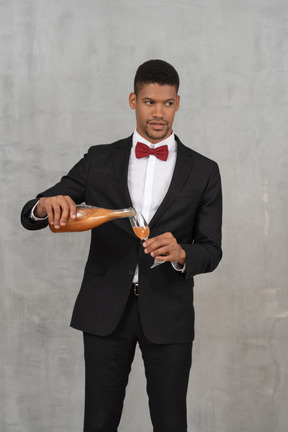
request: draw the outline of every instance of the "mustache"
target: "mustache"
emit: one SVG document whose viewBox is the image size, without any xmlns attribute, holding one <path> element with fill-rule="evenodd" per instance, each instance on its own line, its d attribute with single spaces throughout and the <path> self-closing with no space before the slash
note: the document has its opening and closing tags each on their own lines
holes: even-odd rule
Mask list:
<svg viewBox="0 0 288 432">
<path fill-rule="evenodd" d="M 147 125 L 149 123 L 161 122 L 162 123 L 168 124 L 168 121 L 167 121 L 162 118 L 152 118 L 154 119 L 150 119 L 146 120 Z"/>
</svg>

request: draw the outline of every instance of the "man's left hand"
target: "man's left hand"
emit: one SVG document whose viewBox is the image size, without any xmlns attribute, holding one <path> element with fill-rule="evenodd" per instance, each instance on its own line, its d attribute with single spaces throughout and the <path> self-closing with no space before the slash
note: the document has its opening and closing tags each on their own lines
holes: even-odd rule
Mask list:
<svg viewBox="0 0 288 432">
<path fill-rule="evenodd" d="M 177 262 L 182 265 L 184 265 L 186 260 L 186 253 L 184 249 L 180 246 L 175 238 L 170 231 L 155 237 L 150 238 L 143 243 L 144 248 L 144 252 L 161 261 Z"/>
</svg>

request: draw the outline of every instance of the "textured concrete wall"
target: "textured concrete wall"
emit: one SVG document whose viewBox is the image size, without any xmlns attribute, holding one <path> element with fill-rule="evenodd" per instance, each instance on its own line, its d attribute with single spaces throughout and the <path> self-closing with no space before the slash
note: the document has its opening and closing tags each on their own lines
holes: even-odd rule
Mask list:
<svg viewBox="0 0 288 432">
<path fill-rule="evenodd" d="M 34 233 L 26 231 L 19 224 L 20 209 L 25 202 L 57 179 L 80 158 L 90 145 L 107 142 L 130 134 L 134 127 L 134 114 L 127 106 L 136 67 L 148 58 L 163 58 L 175 65 L 182 79 L 180 91 L 182 104 L 174 129 L 186 144 L 219 162 L 222 172 L 225 206 L 224 229 L 224 259 L 215 273 L 197 277 L 195 295 L 197 317 L 193 364 L 188 400 L 190 432 L 286 432 L 288 423 L 287 272 L 287 204 L 288 0 L 165 0 L 139 2 L 134 0 L 1 0 L 0 5 L 0 29 L 1 225 L 1 300 L 0 304 L 1 344 L 1 413 L 0 428 L 2 432 L 78 432 L 82 429 L 83 381 L 82 334 L 69 328 L 70 315 L 79 286 L 90 234 L 56 236 L 46 231 Z M 142 363 L 138 352 L 129 383 L 120 432 L 151 431 Z"/>
</svg>

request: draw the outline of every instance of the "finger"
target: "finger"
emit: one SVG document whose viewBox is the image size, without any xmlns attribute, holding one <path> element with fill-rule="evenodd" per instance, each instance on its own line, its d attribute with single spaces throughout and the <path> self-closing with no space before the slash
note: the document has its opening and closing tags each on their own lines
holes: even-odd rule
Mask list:
<svg viewBox="0 0 288 432">
<path fill-rule="evenodd" d="M 67 222 L 69 218 L 70 214 L 70 207 L 66 200 L 62 200 L 60 204 L 61 213 L 60 218 L 60 225 L 62 226 L 66 225 Z"/>
<path fill-rule="evenodd" d="M 172 260 L 168 259 L 170 258 L 162 255 L 160 256 L 156 256 L 153 258 L 159 260 L 157 261 L 169 262 Z"/>
<path fill-rule="evenodd" d="M 152 253 L 158 249 L 160 245 L 159 244 L 159 243 L 154 242 L 155 243 L 148 245 L 146 248 L 144 243 L 143 245 L 144 247 L 144 251 L 146 254 L 151 253 Z"/>
<path fill-rule="evenodd" d="M 157 237 L 152 237 L 154 238 L 150 238 L 146 240 L 145 241 L 143 244 L 144 247 L 150 247 L 156 240 L 157 242 Z"/>
<path fill-rule="evenodd" d="M 50 199 L 47 199 L 45 205 L 46 205 L 46 209 L 49 223 L 52 225 L 54 225 L 54 214 Z"/>
<path fill-rule="evenodd" d="M 175 241 L 170 241 L 166 244 L 160 245 L 156 248 L 149 252 L 152 257 L 164 256 L 168 259 L 166 260 L 172 261 L 177 260 L 179 255 L 179 246 L 177 242 Z M 149 253 L 148 247 L 145 251 L 147 253 Z"/>
<path fill-rule="evenodd" d="M 143 246 L 150 252 L 154 251 L 155 250 L 160 247 L 167 245 L 170 242 L 165 237 L 159 236 L 151 239 L 149 239 L 143 243 Z"/>
<path fill-rule="evenodd" d="M 158 237 L 159 238 L 154 238 L 154 241 L 149 244 L 148 243 L 146 248 L 144 243 L 145 251 L 146 253 L 150 253 L 153 252 L 157 254 L 157 250 L 161 248 L 166 247 L 167 249 L 167 251 L 176 247 L 177 243 L 174 237 L 172 240 L 171 238 L 161 237 L 162 238 Z"/>
<path fill-rule="evenodd" d="M 53 209 L 54 217 L 54 225 L 56 229 L 60 228 L 60 219 L 62 211 L 60 205 L 58 201 L 59 198 L 57 197 L 55 197 L 51 203 L 52 209 Z"/>
<path fill-rule="evenodd" d="M 59 221 L 61 226 L 64 226 L 67 222 L 70 216 L 70 203 L 74 203 L 73 202 L 68 196 L 60 196 L 56 198 L 59 205 L 60 213 L 60 221 Z M 69 200 L 67 199 L 68 197 L 69 199 Z"/>
<path fill-rule="evenodd" d="M 152 237 L 151 237 L 142 244 L 146 247 L 148 247 L 154 243 L 157 242 L 159 242 L 159 244 L 167 243 L 171 241 L 173 239 L 175 240 L 174 236 L 169 231 L 158 236 Z"/>
<path fill-rule="evenodd" d="M 166 252 L 159 254 L 160 255 L 159 257 L 156 251 L 154 258 L 158 259 L 162 259 L 163 261 L 178 262 L 183 265 L 185 265 L 184 264 L 186 260 L 186 253 L 183 249 L 179 244 L 176 244 L 172 249 L 168 248 Z"/>
<path fill-rule="evenodd" d="M 70 217 L 74 219 L 75 218 L 77 217 L 77 210 L 75 202 L 68 196 L 65 196 L 66 199 L 68 203 L 70 210 L 69 209 L 70 213 Z"/>
<path fill-rule="evenodd" d="M 161 261 L 165 261 L 172 262 L 177 261 L 177 260 L 176 256 L 170 254 L 168 255 L 164 255 L 160 254 L 162 255 L 155 255 L 154 258 Z"/>
<path fill-rule="evenodd" d="M 151 251 L 150 254 L 153 258 L 154 257 L 162 255 L 167 255 L 168 257 L 169 253 L 169 250 L 167 246 L 163 246 L 165 247 L 160 247 Z M 148 250 L 147 253 L 149 253 Z"/>
</svg>

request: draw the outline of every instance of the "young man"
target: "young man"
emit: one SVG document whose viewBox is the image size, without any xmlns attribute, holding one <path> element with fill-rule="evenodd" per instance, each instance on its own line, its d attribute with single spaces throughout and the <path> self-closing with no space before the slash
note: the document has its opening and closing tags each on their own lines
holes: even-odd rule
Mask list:
<svg viewBox="0 0 288 432">
<path fill-rule="evenodd" d="M 220 175 L 217 164 L 183 145 L 172 129 L 174 117 L 179 108 L 180 98 L 178 94 L 179 78 L 175 68 L 162 60 L 150 60 L 139 66 L 134 81 L 134 92 L 129 95 L 129 104 L 136 114 L 136 129 L 132 136 L 108 145 L 93 146 L 61 181 L 26 204 L 22 212 L 22 224 L 28 229 L 38 229 L 46 227 L 49 220 L 57 228 L 76 216 L 75 204 L 83 202 L 95 206 L 114 209 L 134 206 L 137 210 L 142 212 L 150 227 L 150 237 L 142 246 L 131 230 L 128 220 L 114 221 L 92 230 L 90 250 L 80 291 L 74 309 L 71 326 L 84 332 L 84 341 L 86 376 L 84 432 L 116 432 L 120 420 L 126 386 L 137 342 L 141 350 L 144 362 L 151 418 L 155 432 L 187 432 L 186 397 L 191 360 L 192 342 L 194 337 L 193 276 L 215 270 L 221 258 L 221 219 L 222 207 Z M 165 263 L 150 270 L 154 256 Z"/>
</svg>

